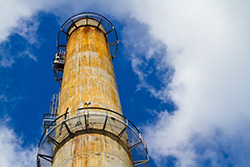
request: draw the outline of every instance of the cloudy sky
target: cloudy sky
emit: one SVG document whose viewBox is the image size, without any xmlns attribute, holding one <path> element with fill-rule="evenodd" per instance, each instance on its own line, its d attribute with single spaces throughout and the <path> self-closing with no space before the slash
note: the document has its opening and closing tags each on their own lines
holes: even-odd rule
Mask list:
<svg viewBox="0 0 250 167">
<path fill-rule="evenodd" d="M 0 0 L 0 104 L 1 108 L 0 117 L 0 167 L 28 167 L 35 166 L 36 154 L 36 148 L 42 133 L 42 117 L 44 113 L 49 113 L 50 96 L 58 91 L 58 86 L 53 77 L 51 62 L 56 51 L 56 39 L 60 26 L 71 16 L 77 13 L 87 11 L 97 12 L 109 18 L 116 28 L 121 41 L 114 65 L 116 77 L 124 115 L 130 119 L 142 132 L 149 149 L 151 167 L 242 167 L 249 166 L 250 160 L 250 49 L 250 1 L 246 0 L 153 0 L 109 0 L 105 1 L 99 0 L 74 0 L 70 1 L 62 0 Z"/>
</svg>

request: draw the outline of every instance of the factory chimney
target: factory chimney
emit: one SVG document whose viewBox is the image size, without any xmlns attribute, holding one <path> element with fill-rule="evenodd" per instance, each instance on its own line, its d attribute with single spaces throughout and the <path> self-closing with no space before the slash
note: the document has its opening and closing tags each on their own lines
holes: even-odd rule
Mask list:
<svg viewBox="0 0 250 167">
<path fill-rule="evenodd" d="M 44 114 L 43 126 L 45 130 L 38 147 L 37 162 L 37 167 L 119 167 L 148 166 L 148 155 L 146 145 L 139 131 L 132 122 L 123 116 L 113 68 L 112 61 L 115 57 L 119 42 L 116 30 L 111 22 L 103 16 L 90 12 L 85 12 L 70 17 L 62 26 L 58 34 L 57 43 L 58 52 L 53 61 L 53 67 L 55 76 L 55 80 L 59 82 L 59 93 L 52 96 L 51 105 L 49 114 Z"/>
</svg>

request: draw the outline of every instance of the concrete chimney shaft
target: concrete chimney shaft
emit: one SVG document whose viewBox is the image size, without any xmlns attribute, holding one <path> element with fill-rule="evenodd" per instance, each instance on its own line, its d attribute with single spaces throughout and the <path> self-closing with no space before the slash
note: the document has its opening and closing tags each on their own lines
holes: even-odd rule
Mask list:
<svg viewBox="0 0 250 167">
<path fill-rule="evenodd" d="M 54 94 L 51 99 L 50 113 L 44 114 L 43 119 L 44 132 L 38 145 L 37 158 L 37 167 L 138 167 L 148 167 L 149 156 L 146 145 L 138 128 L 127 118 L 122 113 L 113 67 L 112 60 L 115 56 L 119 42 L 116 30 L 111 22 L 103 16 L 92 12 L 83 12 L 70 17 L 62 26 L 58 34 L 57 43 L 58 52 L 53 60 L 53 67 L 55 76 L 55 80 L 59 82 L 60 88 L 58 94 Z"/>
<path fill-rule="evenodd" d="M 120 102 L 112 63 L 112 58 L 110 54 L 109 46 L 106 34 L 104 28 L 100 25 L 98 29 L 96 26 L 99 22 L 93 19 L 80 18 L 79 20 L 74 23 L 76 26 L 71 25 L 68 31 L 68 40 L 66 49 L 65 64 L 63 74 L 58 116 L 63 115 L 68 107 L 68 110 L 70 117 L 76 116 L 78 113 L 77 109 L 84 107 L 86 102 L 91 102 L 90 106 L 106 108 L 114 110 L 119 113 L 122 114 Z M 55 148 L 52 167 L 99 167 L 103 166 L 110 167 L 132 167 L 133 163 L 132 158 L 128 150 L 126 144 L 117 141 L 116 137 L 112 135 L 105 135 L 101 132 L 96 131 L 92 133 L 80 133 L 68 139 L 59 149 Z M 55 140 L 59 134 L 57 132 Z M 89 25 L 85 25 L 87 21 Z"/>
</svg>

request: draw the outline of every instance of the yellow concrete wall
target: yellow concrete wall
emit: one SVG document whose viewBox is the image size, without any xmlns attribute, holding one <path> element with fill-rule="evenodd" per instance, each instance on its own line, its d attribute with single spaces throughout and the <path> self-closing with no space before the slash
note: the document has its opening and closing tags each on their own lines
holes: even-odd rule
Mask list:
<svg viewBox="0 0 250 167">
<path fill-rule="evenodd" d="M 130 159 L 126 148 L 124 148 L 122 144 L 119 144 L 114 136 L 103 135 L 102 133 L 92 133 L 90 134 L 86 134 L 80 135 L 70 139 L 65 145 L 59 149 L 54 157 L 53 162 L 53 167 L 132 167 L 133 165 Z"/>
<path fill-rule="evenodd" d="M 107 44 L 105 35 L 101 31 L 96 28 L 92 27 L 81 27 L 72 33 L 68 41 L 66 52 L 66 56 L 60 100 L 59 108 L 59 115 L 64 114 L 67 108 L 70 108 L 71 112 L 75 112 L 78 108 L 84 107 L 84 102 L 91 102 L 91 106 L 99 107 L 103 107 L 114 110 L 121 113 L 121 109 L 119 97 L 116 84 L 112 62 L 112 59 L 109 52 L 109 48 Z"/>
<path fill-rule="evenodd" d="M 84 102 L 91 102 L 90 106 L 97 107 L 102 107 L 114 110 L 122 114 L 119 97 L 116 84 L 111 57 L 105 34 L 97 28 L 89 26 L 85 26 L 77 29 L 73 32 L 68 40 L 66 51 L 66 57 L 61 92 L 59 108 L 59 116 L 65 113 L 66 109 L 69 108 L 70 116 L 76 115 L 77 108 L 85 107 Z M 97 133 L 90 133 L 80 134 L 70 139 L 59 149 L 55 149 L 52 167 L 105 167 L 132 167 L 133 165 L 130 154 L 127 149 L 128 145 L 117 141 L 116 137 L 111 135 L 102 135 L 104 134 L 99 132 Z"/>
</svg>

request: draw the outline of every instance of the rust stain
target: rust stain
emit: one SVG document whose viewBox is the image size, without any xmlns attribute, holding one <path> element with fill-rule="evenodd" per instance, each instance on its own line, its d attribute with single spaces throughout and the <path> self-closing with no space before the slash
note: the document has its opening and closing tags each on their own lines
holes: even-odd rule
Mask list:
<svg viewBox="0 0 250 167">
<path fill-rule="evenodd" d="M 91 102 L 91 106 L 108 108 L 116 111 L 122 114 L 119 96 L 118 92 L 111 58 L 109 48 L 105 34 L 97 28 L 85 26 L 77 29 L 71 34 L 67 44 L 66 52 L 66 56 L 60 100 L 59 109 L 59 116 L 65 113 L 66 109 L 69 108 L 70 115 L 73 116 L 77 114 L 77 109 L 84 106 L 84 102 Z M 131 158 L 127 152 L 127 146 L 123 146 L 115 140 L 113 136 L 109 135 L 104 135 L 101 133 L 83 133 L 72 138 L 65 143 L 55 154 L 53 161 L 52 167 L 97 167 L 101 166 L 114 167 L 132 167 L 133 165 Z"/>
</svg>

